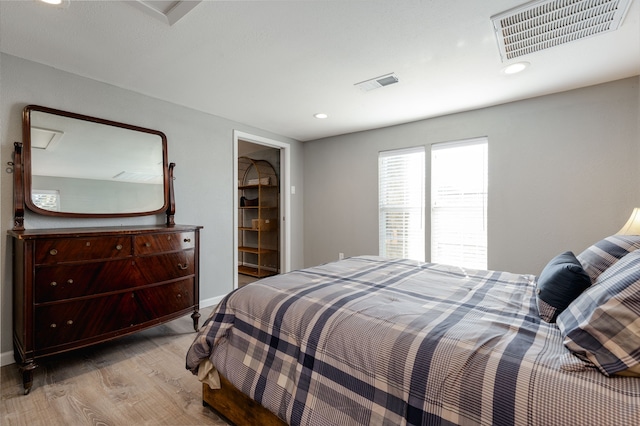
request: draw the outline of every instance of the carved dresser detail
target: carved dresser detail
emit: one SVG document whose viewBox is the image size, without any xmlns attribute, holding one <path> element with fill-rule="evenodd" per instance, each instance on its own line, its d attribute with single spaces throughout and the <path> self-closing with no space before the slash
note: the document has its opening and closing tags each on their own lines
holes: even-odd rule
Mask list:
<svg viewBox="0 0 640 426">
<path fill-rule="evenodd" d="M 199 309 L 199 226 L 177 226 L 157 226 L 9 231 L 13 241 L 14 265 L 13 301 L 14 343 L 15 357 L 21 368 L 26 394 L 30 391 L 37 358 L 94 344 L 138 331 L 192 313 L 194 329 L 198 329 Z"/>
</svg>

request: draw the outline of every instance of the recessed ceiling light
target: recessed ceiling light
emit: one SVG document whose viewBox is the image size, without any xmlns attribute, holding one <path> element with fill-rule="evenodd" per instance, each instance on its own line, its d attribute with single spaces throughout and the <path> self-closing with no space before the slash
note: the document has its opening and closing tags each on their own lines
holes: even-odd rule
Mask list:
<svg viewBox="0 0 640 426">
<path fill-rule="evenodd" d="M 62 8 L 68 7 L 70 2 L 70 0 L 39 0 L 39 1 L 47 4 L 56 6 Z"/>
<path fill-rule="evenodd" d="M 328 115 L 324 113 L 318 113 L 314 114 L 314 117 L 318 119 L 324 119 L 328 118 Z"/>
<path fill-rule="evenodd" d="M 529 62 L 518 62 L 509 65 L 503 68 L 502 71 L 505 74 L 515 74 L 520 72 L 527 68 L 530 64 Z"/>
</svg>

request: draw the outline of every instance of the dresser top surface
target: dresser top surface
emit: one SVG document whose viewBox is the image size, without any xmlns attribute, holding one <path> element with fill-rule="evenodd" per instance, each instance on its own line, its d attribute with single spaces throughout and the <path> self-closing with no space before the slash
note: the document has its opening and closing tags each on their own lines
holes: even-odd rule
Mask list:
<svg viewBox="0 0 640 426">
<path fill-rule="evenodd" d="M 139 235 L 166 232 L 192 232 L 203 228 L 202 226 L 196 225 L 177 225 L 173 226 L 159 225 L 148 225 L 146 226 L 124 226 L 102 227 L 70 228 L 31 229 L 20 231 L 9 230 L 7 234 L 17 239 L 59 238 L 80 236 L 84 237 L 89 236 L 130 235 Z"/>
</svg>

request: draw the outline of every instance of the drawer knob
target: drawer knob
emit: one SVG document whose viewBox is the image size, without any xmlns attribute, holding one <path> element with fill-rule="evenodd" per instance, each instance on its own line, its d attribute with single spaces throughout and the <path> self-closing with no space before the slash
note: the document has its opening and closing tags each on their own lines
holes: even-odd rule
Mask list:
<svg viewBox="0 0 640 426">
<path fill-rule="evenodd" d="M 177 295 L 177 298 L 181 298 L 182 296 L 179 292 Z"/>
<path fill-rule="evenodd" d="M 167 236 L 167 240 L 170 241 L 171 240 L 171 236 Z"/>
<path fill-rule="evenodd" d="M 57 324 L 56 323 L 52 323 L 50 326 L 50 328 L 56 328 L 57 326 Z"/>
<path fill-rule="evenodd" d="M 190 238 L 186 238 L 183 240 L 186 244 L 187 243 L 191 242 L 191 239 Z"/>
<path fill-rule="evenodd" d="M 91 242 L 86 242 L 86 247 L 90 247 L 91 246 Z"/>
<path fill-rule="evenodd" d="M 72 325 L 73 324 L 73 320 L 69 320 L 65 323 L 68 325 Z"/>
<path fill-rule="evenodd" d="M 151 247 L 151 243 L 147 242 L 145 244 L 146 247 Z"/>
<path fill-rule="evenodd" d="M 185 270 L 188 269 L 189 265 L 188 263 L 183 264 L 179 263 L 178 266 L 181 270 Z"/>
<path fill-rule="evenodd" d="M 69 284 L 73 284 L 74 282 L 74 280 L 72 279 L 68 279 L 67 282 Z"/>
<path fill-rule="evenodd" d="M 58 251 L 55 249 L 51 249 L 49 253 L 54 256 L 58 254 Z"/>
<path fill-rule="evenodd" d="M 57 282 L 54 281 L 49 284 L 53 287 L 57 286 Z"/>
<path fill-rule="evenodd" d="M 123 246 L 120 244 L 119 243 L 116 247 L 117 250 L 122 250 Z"/>
</svg>

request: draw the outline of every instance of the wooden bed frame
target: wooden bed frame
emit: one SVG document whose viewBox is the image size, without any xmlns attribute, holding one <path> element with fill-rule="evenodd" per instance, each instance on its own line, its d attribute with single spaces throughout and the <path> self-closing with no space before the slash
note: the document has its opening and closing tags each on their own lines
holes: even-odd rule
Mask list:
<svg viewBox="0 0 640 426">
<path fill-rule="evenodd" d="M 237 426 L 286 426 L 286 423 L 274 414 L 247 396 L 230 383 L 227 379 L 220 375 L 221 389 L 213 390 L 205 383 L 203 383 L 203 405 L 211 408 L 219 415 L 229 422 Z"/>
</svg>

